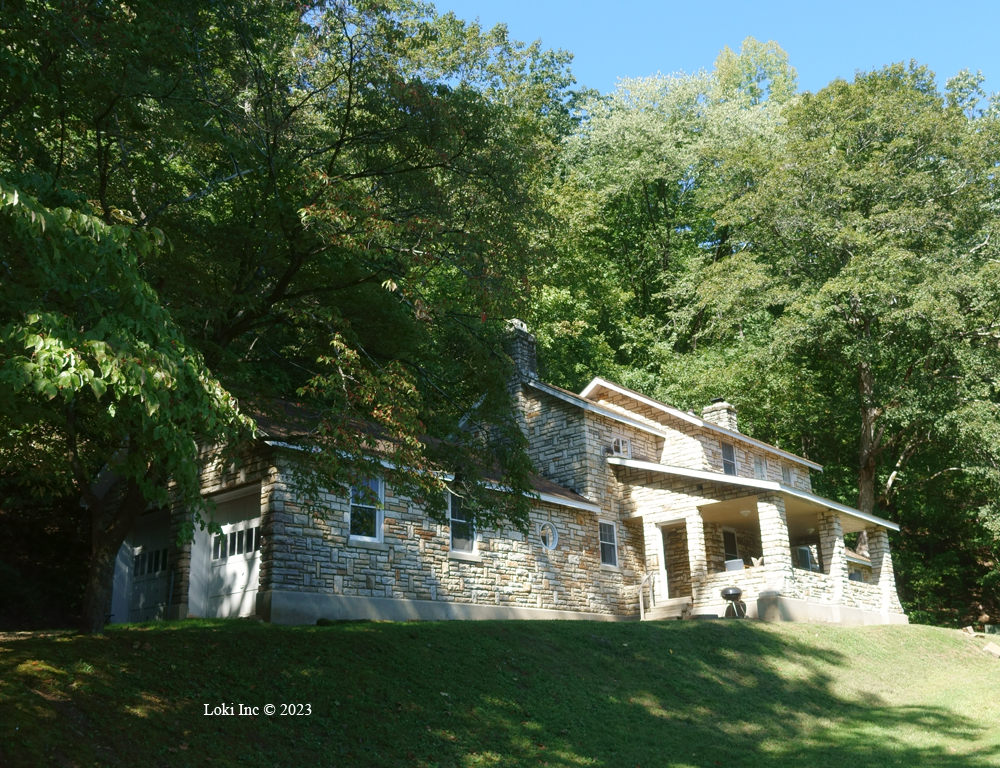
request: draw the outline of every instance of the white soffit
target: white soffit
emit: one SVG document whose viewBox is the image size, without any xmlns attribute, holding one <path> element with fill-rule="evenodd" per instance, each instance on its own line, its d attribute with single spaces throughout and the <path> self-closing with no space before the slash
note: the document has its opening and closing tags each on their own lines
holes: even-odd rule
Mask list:
<svg viewBox="0 0 1000 768">
<path fill-rule="evenodd" d="M 603 387 L 643 403 L 679 419 L 700 427 L 708 429 L 777 454 L 789 460 L 822 472 L 823 468 L 821 465 L 735 431 L 727 429 L 718 425 L 620 386 L 600 377 L 595 377 L 580 393 L 580 397 L 587 398 L 599 387 Z"/>
<path fill-rule="evenodd" d="M 664 474 L 682 476 L 717 483 L 722 483 L 761 490 L 783 493 L 842 513 L 860 520 L 896 531 L 900 530 L 899 525 L 890 521 L 860 511 L 834 501 L 777 482 L 748 478 L 705 471 L 657 464 L 650 462 L 608 456 L 607 461 L 611 465 Z"/>
<path fill-rule="evenodd" d="M 582 409 L 583 410 L 592 412 L 621 423 L 626 424 L 647 433 L 666 438 L 670 435 L 666 430 L 653 427 L 638 420 L 622 415 L 579 396 L 566 393 L 538 381 L 525 381 L 527 385 Z"/>
</svg>

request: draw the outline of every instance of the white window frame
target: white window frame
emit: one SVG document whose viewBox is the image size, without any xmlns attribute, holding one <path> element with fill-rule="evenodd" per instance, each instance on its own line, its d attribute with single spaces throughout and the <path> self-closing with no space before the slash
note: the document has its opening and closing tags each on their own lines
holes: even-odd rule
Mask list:
<svg viewBox="0 0 1000 768">
<path fill-rule="evenodd" d="M 454 494 L 449 490 L 448 495 L 449 546 L 449 552 L 460 555 L 475 556 L 478 550 L 479 537 L 474 520 L 460 520 L 459 522 L 466 523 L 470 526 L 472 543 L 471 549 L 456 549 L 454 545 L 454 529 L 452 523 L 453 502 Z"/>
<path fill-rule="evenodd" d="M 730 476 L 738 476 L 738 465 L 736 455 L 736 449 L 734 444 L 728 442 L 720 441 L 720 450 L 722 455 L 723 473 Z M 732 451 L 732 459 L 731 463 L 733 468 L 733 472 L 726 472 L 726 466 L 727 462 L 726 455 L 726 450 L 727 446 Z"/>
<path fill-rule="evenodd" d="M 598 519 L 598 528 L 599 552 L 601 567 L 605 568 L 619 569 L 619 546 L 617 532 L 617 525 L 615 521 L 604 519 Z M 615 559 L 614 563 L 609 563 L 604 560 L 604 545 L 613 543 Z M 605 542 L 601 535 L 601 525 L 606 525 L 611 526 L 614 537 L 614 542 Z"/>
<path fill-rule="evenodd" d="M 632 458 L 631 443 L 630 439 L 625 437 L 617 436 L 612 439 L 611 447 L 612 455 L 627 458 Z"/>
<path fill-rule="evenodd" d="M 370 537 L 351 533 L 351 525 L 353 524 L 355 507 L 370 508 L 368 504 L 354 504 L 354 485 L 349 492 L 349 516 L 348 527 L 349 543 L 353 541 L 383 543 L 385 482 L 381 477 L 368 479 L 378 482 L 378 502 L 375 508 L 375 537 Z"/>
<path fill-rule="evenodd" d="M 536 532 L 539 538 L 540 543 L 543 549 L 547 551 L 558 549 L 559 535 L 558 529 L 553 521 L 545 520 L 538 523 L 536 527 Z M 552 531 L 552 537 L 549 545 L 546 545 L 543 538 L 542 529 L 547 525 Z"/>
</svg>

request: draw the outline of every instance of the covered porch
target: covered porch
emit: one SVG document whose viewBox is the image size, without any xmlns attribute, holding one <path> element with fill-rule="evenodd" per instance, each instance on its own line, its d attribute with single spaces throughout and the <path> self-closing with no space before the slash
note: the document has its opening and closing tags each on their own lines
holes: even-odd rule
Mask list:
<svg viewBox="0 0 1000 768">
<path fill-rule="evenodd" d="M 828 500 L 782 490 L 700 504 L 697 513 L 704 531 L 704 550 L 696 543 L 688 552 L 694 615 L 724 615 L 726 604 L 720 593 L 723 588 L 734 586 L 742 589 L 749 616 L 775 620 L 829 621 L 839 623 L 883 623 L 905 619 L 896 594 L 888 537 L 889 521 L 873 521 L 857 511 L 834 507 Z M 844 534 L 866 533 L 871 576 L 867 582 L 853 576 Z"/>
</svg>

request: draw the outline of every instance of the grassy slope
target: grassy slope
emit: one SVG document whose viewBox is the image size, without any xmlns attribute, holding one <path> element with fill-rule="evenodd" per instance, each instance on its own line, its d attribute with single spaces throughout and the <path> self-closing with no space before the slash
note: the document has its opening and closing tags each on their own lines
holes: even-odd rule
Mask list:
<svg viewBox="0 0 1000 768">
<path fill-rule="evenodd" d="M 977 650 L 984 641 L 966 639 L 954 631 L 922 627 L 846 628 L 730 622 L 615 624 L 556 622 L 351 623 L 330 627 L 286 628 L 237 622 L 186 622 L 112 629 L 105 638 L 66 636 L 0 638 L 0 766 L 58 765 L 447 766 L 850 766 L 1000 766 L 1000 663 Z M 312 717 L 204 717 L 204 703 L 309 702 Z"/>
</svg>

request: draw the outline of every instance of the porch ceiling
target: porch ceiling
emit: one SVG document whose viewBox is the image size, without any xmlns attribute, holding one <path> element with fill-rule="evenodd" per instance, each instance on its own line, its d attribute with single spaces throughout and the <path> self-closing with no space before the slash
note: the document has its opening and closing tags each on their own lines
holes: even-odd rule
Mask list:
<svg viewBox="0 0 1000 768">
<path fill-rule="evenodd" d="M 830 509 L 840 513 L 844 532 L 855 532 L 863 530 L 869 525 L 876 525 L 898 531 L 898 524 L 875 516 L 864 513 L 835 501 L 823 498 L 806 491 L 772 481 L 726 475 L 715 472 L 663 465 L 645 461 L 609 456 L 607 463 L 613 466 L 629 468 L 666 475 L 677 476 L 712 482 L 727 486 L 734 486 L 761 492 L 779 492 L 785 500 L 786 513 L 790 518 L 809 515 L 821 510 Z M 727 508 L 719 508 L 720 514 Z M 722 505 L 728 502 L 717 502 Z"/>
<path fill-rule="evenodd" d="M 704 521 L 736 529 L 751 529 L 759 526 L 756 496 L 746 496 L 741 498 L 703 504 L 698 507 Z M 790 538 L 795 539 L 807 537 L 817 533 L 819 528 L 818 514 L 827 510 L 828 507 L 805 500 L 785 495 L 786 520 Z M 841 522 L 844 533 L 860 532 L 865 529 L 865 521 L 845 515 L 841 515 Z"/>
</svg>

